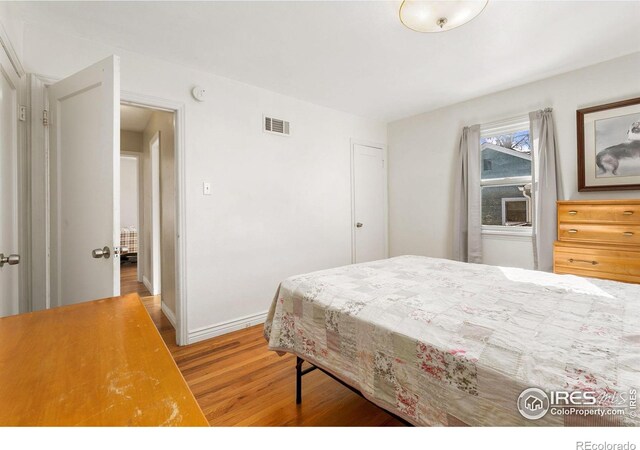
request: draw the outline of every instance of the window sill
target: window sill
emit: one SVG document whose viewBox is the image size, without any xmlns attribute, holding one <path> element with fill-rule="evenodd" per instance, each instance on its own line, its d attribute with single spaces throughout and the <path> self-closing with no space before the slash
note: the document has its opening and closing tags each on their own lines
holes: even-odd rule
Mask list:
<svg viewBox="0 0 640 450">
<path fill-rule="evenodd" d="M 496 227 L 491 227 L 483 226 L 481 232 L 483 236 L 494 236 L 498 237 L 502 236 L 509 237 L 517 237 L 525 239 L 529 239 L 532 238 L 532 230 L 530 227 L 524 228 Z"/>
</svg>

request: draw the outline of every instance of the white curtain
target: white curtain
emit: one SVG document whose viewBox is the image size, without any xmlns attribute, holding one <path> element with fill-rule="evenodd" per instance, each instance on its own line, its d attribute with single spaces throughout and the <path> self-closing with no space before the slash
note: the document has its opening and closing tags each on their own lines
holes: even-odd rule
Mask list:
<svg viewBox="0 0 640 450">
<path fill-rule="evenodd" d="M 459 261 L 478 263 L 482 263 L 481 216 L 481 194 L 480 177 L 481 173 L 480 162 L 480 124 L 463 128 L 459 149 L 459 156 L 456 168 L 456 179 L 454 205 L 454 237 L 453 248 L 454 258 Z"/>
<path fill-rule="evenodd" d="M 535 269 L 550 272 L 553 268 L 553 245 L 557 235 L 557 210 L 556 201 L 563 198 L 560 174 L 559 156 L 557 150 L 555 132 L 552 109 L 548 108 L 543 110 L 536 111 L 529 113 L 530 123 L 530 136 L 533 147 L 532 153 L 534 186 L 532 193 L 534 207 L 533 234 L 533 244 Z"/>
</svg>

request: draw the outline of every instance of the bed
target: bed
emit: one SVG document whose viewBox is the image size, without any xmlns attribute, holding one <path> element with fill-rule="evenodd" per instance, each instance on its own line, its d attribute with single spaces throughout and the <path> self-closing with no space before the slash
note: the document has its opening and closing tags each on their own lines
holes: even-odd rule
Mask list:
<svg viewBox="0 0 640 450">
<path fill-rule="evenodd" d="M 565 426 L 578 425 L 640 425 L 639 411 L 634 408 L 635 393 L 640 387 L 640 285 L 413 256 L 402 257 L 348 266 L 291 277 L 282 282 L 270 308 L 265 325 L 265 336 L 272 351 L 292 353 L 335 377 L 374 403 L 414 425 L 520 426 L 525 425 Z M 586 405 L 533 420 L 525 418 L 515 406 L 523 390 L 532 387 L 547 391 L 590 391 L 604 415 L 590 415 Z"/>
<path fill-rule="evenodd" d="M 120 243 L 121 247 L 126 247 L 127 249 L 126 256 L 133 256 L 137 255 L 138 249 L 138 233 L 136 227 L 122 227 L 120 235 Z"/>
</svg>

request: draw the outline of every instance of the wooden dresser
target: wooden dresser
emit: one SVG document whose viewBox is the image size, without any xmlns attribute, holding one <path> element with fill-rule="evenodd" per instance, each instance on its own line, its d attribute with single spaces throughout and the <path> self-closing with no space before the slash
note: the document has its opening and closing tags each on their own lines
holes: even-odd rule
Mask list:
<svg viewBox="0 0 640 450">
<path fill-rule="evenodd" d="M 558 201 L 558 238 L 554 246 L 554 273 L 570 274 L 635 283 L 640 283 L 640 200 L 608 200 L 604 201 Z"/>
</svg>

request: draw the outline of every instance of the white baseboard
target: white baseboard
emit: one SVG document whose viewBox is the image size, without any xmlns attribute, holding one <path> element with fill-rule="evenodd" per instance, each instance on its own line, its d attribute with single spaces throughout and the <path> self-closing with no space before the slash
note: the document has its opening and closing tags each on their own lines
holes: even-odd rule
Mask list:
<svg viewBox="0 0 640 450">
<path fill-rule="evenodd" d="M 143 276 L 143 280 L 142 281 L 145 286 L 149 292 L 153 295 L 153 288 L 151 283 L 146 276 Z"/>
<path fill-rule="evenodd" d="M 266 310 L 265 312 L 254 314 L 229 321 L 197 329 L 189 332 L 187 344 L 190 344 L 218 336 L 235 331 L 261 324 L 265 322 L 268 313 Z"/>
<path fill-rule="evenodd" d="M 176 320 L 174 312 L 169 309 L 164 302 L 161 301 L 161 309 L 175 330 L 176 328 Z"/>
</svg>

